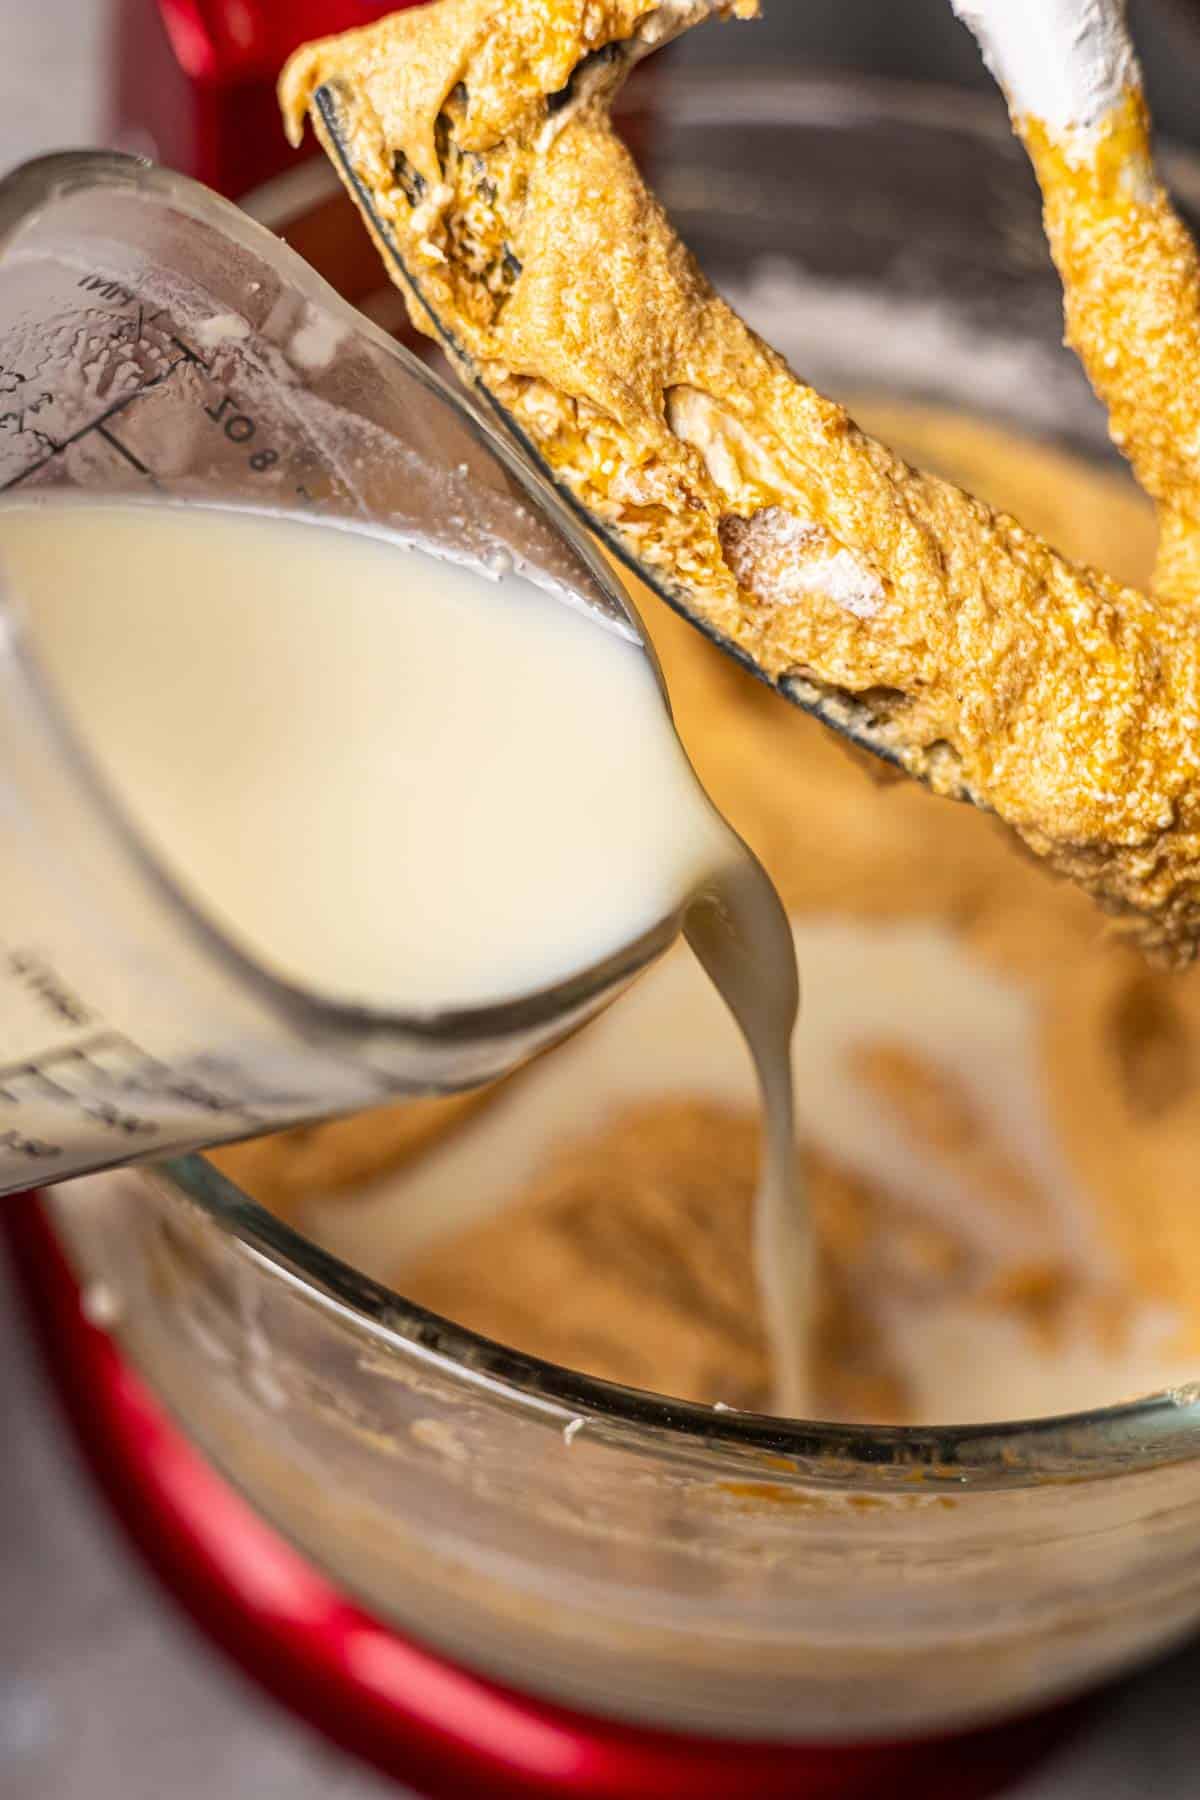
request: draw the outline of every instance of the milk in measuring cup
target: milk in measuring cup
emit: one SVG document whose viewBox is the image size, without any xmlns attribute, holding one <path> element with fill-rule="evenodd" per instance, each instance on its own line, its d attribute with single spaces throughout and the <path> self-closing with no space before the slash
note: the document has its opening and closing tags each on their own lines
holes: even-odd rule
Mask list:
<svg viewBox="0 0 1200 1800">
<path fill-rule="evenodd" d="M 664 707 L 652 668 L 637 643 L 515 574 L 498 581 L 369 531 L 317 525 L 297 517 L 184 505 L 90 504 L 15 508 L 0 515 L 0 550 L 33 654 L 98 772 L 145 844 L 212 921 L 264 969 L 327 998 L 406 1014 L 478 1007 L 551 987 L 638 939 L 734 853 L 729 831 L 703 798 Z"/>
<path fill-rule="evenodd" d="M 373 530 L 282 514 L 211 506 L 52 499 L 0 508 L 0 549 L 17 639 L 120 820 L 190 904 L 252 967 L 326 1002 L 412 1018 L 484 1009 L 557 988 L 675 918 L 736 1013 L 752 1052 L 769 1113 L 760 1245 L 768 1307 L 800 1400 L 806 1241 L 795 1173 L 788 1055 L 797 994 L 791 935 L 770 883 L 701 791 L 672 725 L 652 664 L 633 633 L 512 572 L 498 579 Z M 145 1143 L 92 1139 L 85 1160 L 52 1175 L 179 1147 L 177 1124 Z M 193 1147 L 263 1126 L 214 1114 L 191 1128 Z M 154 1126 L 154 1086 L 109 1072 L 110 1092 L 137 1092 L 142 1118 Z M 65 1082 L 61 1057 L 38 1071 Z"/>
</svg>

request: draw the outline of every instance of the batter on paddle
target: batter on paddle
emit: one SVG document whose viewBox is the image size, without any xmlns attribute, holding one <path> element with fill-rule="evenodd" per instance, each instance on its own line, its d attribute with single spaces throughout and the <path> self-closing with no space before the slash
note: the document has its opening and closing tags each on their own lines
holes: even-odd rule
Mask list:
<svg viewBox="0 0 1200 1800">
<path fill-rule="evenodd" d="M 610 123 L 611 101 L 629 67 L 661 41 L 713 14 L 752 14 L 755 0 L 440 0 L 296 53 L 280 88 L 293 139 L 318 88 L 327 104 L 313 115 L 391 263 L 400 263 L 415 324 L 433 332 L 501 408 L 556 479 L 674 604 L 793 697 L 944 793 L 994 809 L 1036 851 L 1130 921 L 1146 947 L 1175 962 L 1193 959 L 1200 934 L 1200 735 L 1196 513 L 1200 503 L 1200 290 L 1194 246 L 1153 175 L 1137 74 L 1101 119 L 1076 128 L 1017 115 L 1045 193 L 1049 236 L 1064 279 L 1070 337 L 1111 414 L 1114 436 L 1160 511 L 1159 571 L 1148 594 L 1066 561 L 1023 527 L 948 483 L 915 470 L 858 429 L 843 408 L 812 391 L 713 292 L 644 185 Z"/>
</svg>

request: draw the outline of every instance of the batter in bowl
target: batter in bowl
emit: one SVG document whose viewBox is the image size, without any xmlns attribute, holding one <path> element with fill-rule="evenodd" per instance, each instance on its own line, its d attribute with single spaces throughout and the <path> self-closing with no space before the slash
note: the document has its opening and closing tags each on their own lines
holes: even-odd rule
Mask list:
<svg viewBox="0 0 1200 1800">
<path fill-rule="evenodd" d="M 1194 247 L 1154 177 L 1134 63 L 1122 101 L 1088 130 L 1049 131 L 1036 117 L 1017 117 L 1046 193 L 1049 234 L 1066 286 L 1070 332 L 1163 526 L 1163 557 L 1149 592 L 1062 556 L 1023 523 L 905 461 L 808 386 L 711 290 L 612 131 L 608 108 L 627 68 L 665 38 L 716 13 L 752 13 L 754 0 L 443 0 L 297 52 L 281 80 L 284 109 L 296 139 L 309 101 L 323 96 L 312 114 L 384 251 L 402 265 L 414 323 L 435 329 L 564 487 L 683 610 L 792 697 L 858 736 L 942 793 L 969 797 L 1005 818 L 1032 848 L 1134 923 L 1144 944 L 1175 960 L 1191 959 L 1200 922 L 1199 660 L 1195 650 L 1195 370 L 1200 364 L 1200 291 Z"/>
<path fill-rule="evenodd" d="M 797 1040 L 797 1110 L 819 1251 L 813 1406 L 821 1416 L 886 1421 L 1011 1417 L 1104 1403 L 1190 1378 L 1200 1358 L 1200 1234 L 1194 1206 L 1195 1145 L 1200 1142 L 1200 987 L 1194 974 L 1158 971 L 1116 937 L 1077 888 L 1052 882 L 982 813 L 944 807 L 908 783 L 873 784 L 827 733 L 712 650 L 649 594 L 638 596 L 667 674 L 681 733 L 708 789 L 768 867 L 792 915 L 804 978 L 804 1018 Z M 458 1116 L 455 1102 L 427 1102 L 220 1152 L 221 1167 L 328 1247 L 415 1299 L 502 1342 L 611 1379 L 714 1403 L 753 1408 L 770 1403 L 772 1358 L 753 1279 L 751 1212 L 756 1174 L 755 1098 L 741 1052 L 714 999 L 681 954 L 650 973 L 599 1022 Z M 965 417 L 863 402 L 860 415 L 915 460 L 1015 511 L 1066 556 L 1103 563 L 1131 583 L 1146 579 L 1155 549 L 1153 514 L 1127 477 Z M 407 1118 L 422 1141 L 403 1142 Z"/>
</svg>

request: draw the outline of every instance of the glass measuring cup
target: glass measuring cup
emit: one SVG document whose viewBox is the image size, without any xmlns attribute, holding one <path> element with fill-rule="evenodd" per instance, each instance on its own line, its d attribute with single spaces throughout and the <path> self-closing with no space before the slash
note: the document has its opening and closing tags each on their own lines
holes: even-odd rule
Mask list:
<svg viewBox="0 0 1200 1800">
<path fill-rule="evenodd" d="M 358 314 L 278 239 L 200 185 L 136 159 L 104 153 L 65 153 L 21 167 L 0 183 L 0 501 L 46 488 L 229 502 L 372 522 L 494 570 L 510 568 L 570 595 L 644 645 L 638 621 L 601 561 L 555 498 L 439 379 Z M 257 968 L 194 910 L 115 811 L 57 716 L 12 620 L 0 618 L 0 754 L 7 876 L 0 890 L 0 1193 L 377 1103 L 389 1093 L 450 1091 L 498 1076 L 582 1022 L 675 937 L 675 918 L 563 984 L 481 1009 L 406 1016 L 330 1003 Z"/>
</svg>

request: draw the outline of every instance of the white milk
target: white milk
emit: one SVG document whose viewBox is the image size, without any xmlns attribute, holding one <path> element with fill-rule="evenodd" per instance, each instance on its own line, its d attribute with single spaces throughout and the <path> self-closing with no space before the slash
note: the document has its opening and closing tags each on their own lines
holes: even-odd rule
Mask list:
<svg viewBox="0 0 1200 1800">
<path fill-rule="evenodd" d="M 252 510 L 112 502 L 71 505 L 51 500 L 0 512 L 0 553 L 17 620 L 52 693 L 127 821 L 193 904 L 259 966 L 323 998 L 406 1014 L 471 1009 L 542 991 L 590 969 L 668 920 L 678 920 L 742 1026 L 769 1114 L 759 1238 L 766 1303 L 786 1375 L 780 1403 L 802 1405 L 808 1250 L 793 1147 L 789 1046 L 796 1005 L 796 969 L 788 924 L 770 883 L 705 797 L 677 738 L 649 659 L 623 632 L 515 574 L 497 581 L 376 532 Z"/>
<path fill-rule="evenodd" d="M 676 911 L 713 866 L 732 857 L 730 833 L 703 798 L 670 723 L 649 662 L 629 639 L 518 576 L 496 581 L 378 534 L 229 509 L 108 504 L 63 507 L 20 509 L 0 517 L 0 550 L 36 656 L 99 771 L 148 846 L 207 915 L 265 968 L 330 998 L 408 1013 L 478 1006 L 550 987 L 633 942 Z"/>
</svg>

